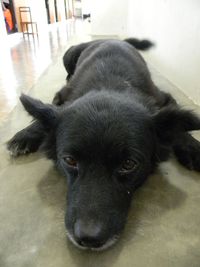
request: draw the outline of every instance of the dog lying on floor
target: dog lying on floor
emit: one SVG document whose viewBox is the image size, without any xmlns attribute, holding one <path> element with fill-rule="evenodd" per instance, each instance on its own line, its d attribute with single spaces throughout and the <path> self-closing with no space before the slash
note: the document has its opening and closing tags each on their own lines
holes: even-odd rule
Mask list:
<svg viewBox="0 0 200 267">
<path fill-rule="evenodd" d="M 31 153 L 40 149 L 44 151 L 49 158 L 54 160 L 58 169 L 66 176 L 68 188 L 67 203 L 67 211 L 65 221 L 69 238 L 77 247 L 98 250 L 104 250 L 115 242 L 124 228 L 133 193 L 155 169 L 158 163 L 169 158 L 170 154 L 174 153 L 179 162 L 187 168 L 193 170 L 200 171 L 200 143 L 190 135 L 189 131 L 200 129 L 200 119 L 194 114 L 179 107 L 171 95 L 160 91 L 153 82 L 146 64 L 137 49 L 145 50 L 152 46 L 151 42 L 131 38 L 123 41 L 115 40 L 96 40 L 71 47 L 63 57 L 65 67 L 68 73 L 68 83 L 55 96 L 52 104 L 46 104 L 23 94 L 20 99 L 25 109 L 35 120 L 31 125 L 16 134 L 8 143 L 8 148 L 14 156 Z"/>
</svg>

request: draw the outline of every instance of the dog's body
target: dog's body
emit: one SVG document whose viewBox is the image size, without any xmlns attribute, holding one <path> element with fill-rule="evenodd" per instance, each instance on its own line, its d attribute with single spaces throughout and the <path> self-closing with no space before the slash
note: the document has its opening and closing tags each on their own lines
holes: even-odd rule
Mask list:
<svg viewBox="0 0 200 267">
<path fill-rule="evenodd" d="M 48 105 L 23 95 L 21 100 L 25 108 L 36 120 L 33 124 L 16 134 L 8 143 L 8 149 L 15 155 L 34 152 L 40 147 L 45 150 L 49 158 L 53 159 L 63 174 L 67 177 L 68 185 L 68 194 L 66 224 L 70 239 L 77 245 L 83 248 L 102 249 L 112 245 L 124 227 L 133 192 L 155 169 L 156 165 L 169 157 L 173 151 L 180 163 L 190 169 L 200 171 L 200 143 L 187 132 L 200 129 L 200 119 L 190 112 L 181 110 L 172 96 L 161 91 L 154 85 L 145 62 L 134 46 L 140 49 L 146 49 L 152 45 L 147 41 L 141 42 L 135 39 L 128 39 L 124 41 L 112 40 L 102 40 L 85 43 L 70 48 L 64 56 L 64 64 L 68 74 L 68 83 L 56 95 L 53 101 L 54 105 Z"/>
</svg>

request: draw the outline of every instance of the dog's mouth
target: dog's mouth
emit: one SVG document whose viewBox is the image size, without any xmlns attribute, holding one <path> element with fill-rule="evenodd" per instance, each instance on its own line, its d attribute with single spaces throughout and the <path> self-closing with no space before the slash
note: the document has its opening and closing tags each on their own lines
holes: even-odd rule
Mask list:
<svg viewBox="0 0 200 267">
<path fill-rule="evenodd" d="M 79 244 L 75 239 L 72 234 L 67 231 L 66 233 L 70 241 L 78 248 L 84 250 L 101 251 L 105 250 L 109 248 L 115 244 L 119 238 L 119 235 L 116 235 L 111 238 L 109 238 L 105 243 L 99 244 L 97 247 L 96 245 L 94 246 L 90 245 L 89 247 L 87 244 Z"/>
</svg>

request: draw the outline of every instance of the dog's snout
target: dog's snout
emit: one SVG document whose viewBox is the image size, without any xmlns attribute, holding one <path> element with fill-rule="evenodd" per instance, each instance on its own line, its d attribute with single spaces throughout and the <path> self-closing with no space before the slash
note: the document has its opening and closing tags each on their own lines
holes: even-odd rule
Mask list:
<svg viewBox="0 0 200 267">
<path fill-rule="evenodd" d="M 103 229 L 101 224 L 92 222 L 83 222 L 82 220 L 78 220 L 75 222 L 74 229 L 74 236 L 78 244 L 84 247 L 97 248 L 103 245 L 103 241 L 102 230 Z"/>
</svg>

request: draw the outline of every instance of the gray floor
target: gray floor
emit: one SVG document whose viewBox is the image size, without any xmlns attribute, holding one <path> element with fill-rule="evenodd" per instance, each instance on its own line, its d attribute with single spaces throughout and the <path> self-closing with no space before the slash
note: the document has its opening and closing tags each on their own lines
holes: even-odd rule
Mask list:
<svg viewBox="0 0 200 267">
<path fill-rule="evenodd" d="M 188 171 L 176 163 L 174 159 L 161 165 L 155 174 L 148 179 L 144 186 L 135 193 L 126 228 L 118 243 L 107 251 L 101 252 L 95 252 L 81 251 L 73 246 L 66 238 L 64 223 L 64 214 L 66 193 L 67 189 L 63 178 L 55 171 L 51 162 L 47 160 L 41 155 L 36 154 L 16 159 L 10 159 L 4 144 L 16 131 L 21 129 L 29 123 L 31 119 L 24 111 L 19 102 L 14 110 L 3 124 L 0 130 L 1 145 L 0 152 L 0 238 L 0 267 L 36 267 L 43 266 L 54 267 L 74 266 L 100 267 L 111 266 L 120 267 L 124 266 L 145 267 L 189 267 L 200 267 L 200 177 L 198 173 Z M 50 102 L 54 94 L 63 84 L 66 74 L 61 61 L 61 50 L 46 71 L 39 78 L 28 94 L 38 97 L 46 102 Z M 197 111 L 200 115 L 200 108 L 196 106 L 162 76 L 158 72 L 151 68 L 153 77 L 157 84 L 167 91 L 173 93 L 178 101 L 184 106 Z M 88 38 L 74 36 L 66 46 Z M 200 139 L 200 133 L 195 133 L 196 137 Z M 147 60 L 150 62 L 150 53 Z"/>
</svg>

